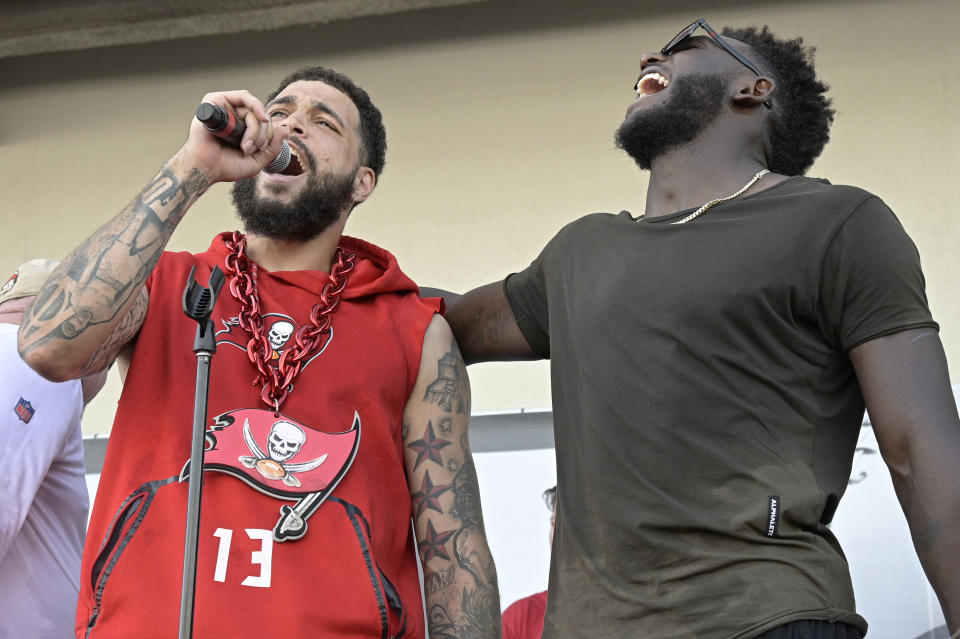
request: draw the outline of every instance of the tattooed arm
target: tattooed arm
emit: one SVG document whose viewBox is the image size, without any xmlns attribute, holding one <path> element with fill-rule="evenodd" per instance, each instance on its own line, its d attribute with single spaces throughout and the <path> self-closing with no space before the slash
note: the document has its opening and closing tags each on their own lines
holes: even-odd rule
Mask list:
<svg viewBox="0 0 960 639">
<path fill-rule="evenodd" d="M 123 211 L 99 229 L 68 256 L 49 279 L 26 315 L 19 331 L 19 350 L 25 361 L 45 377 L 55 380 L 76 378 L 107 367 L 136 335 L 146 313 L 149 298 L 143 284 L 152 271 L 175 228 L 186 212 L 207 187 L 218 181 L 232 181 L 255 174 L 278 153 L 282 139 L 273 135 L 264 106 L 247 91 L 206 94 L 203 100 L 229 108 L 245 120 L 247 127 L 241 151 L 224 146 L 194 119 L 186 142 L 157 175 Z"/>
<path fill-rule="evenodd" d="M 895 490 L 908 522 L 917 554 L 941 604 L 950 631 L 952 636 L 960 636 L 960 495 L 960 423 L 950 385 L 946 359 L 938 334 L 932 329 L 916 329 L 901 332 L 869 341 L 853 349 L 850 354 L 883 457 L 890 470 Z"/>
<path fill-rule="evenodd" d="M 435 316 L 427 330 L 418 380 L 404 413 L 404 438 L 406 470 L 412 497 L 414 523 L 423 570 L 430 639 L 491 639 L 500 637 L 501 629 L 498 586 L 494 563 L 487 544 L 482 518 L 476 472 L 468 442 L 467 429 L 470 411 L 470 389 L 465 366 L 448 325 L 441 316 Z"/>
<path fill-rule="evenodd" d="M 514 314 L 506 297 L 502 281 L 482 286 L 460 296 L 443 294 L 447 307 L 446 317 L 463 352 L 465 361 L 469 364 L 486 361 L 511 361 L 541 359 L 530 346 L 518 327 Z M 425 289 L 432 292 L 440 289 Z"/>
</svg>

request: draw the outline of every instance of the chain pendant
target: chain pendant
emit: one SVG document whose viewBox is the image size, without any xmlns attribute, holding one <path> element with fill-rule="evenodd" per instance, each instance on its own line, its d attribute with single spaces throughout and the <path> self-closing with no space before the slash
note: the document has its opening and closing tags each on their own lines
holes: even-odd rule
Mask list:
<svg viewBox="0 0 960 639">
<path fill-rule="evenodd" d="M 229 252 L 224 262 L 226 271 L 231 277 L 228 288 L 241 307 L 237 323 L 251 335 L 247 345 L 247 355 L 257 372 L 252 385 L 262 385 L 261 400 L 277 415 L 303 365 L 318 349 L 326 336 L 331 333 L 332 319 L 355 264 L 356 254 L 343 252 L 340 246 L 336 249 L 328 283 L 322 289 L 319 302 L 310 311 L 310 323 L 301 325 L 293 337 L 294 345 L 284 350 L 276 364 L 271 365 L 273 350 L 264 327 L 257 281 L 257 265 L 246 258 L 246 237 L 235 230 L 231 239 L 225 242 Z"/>
</svg>

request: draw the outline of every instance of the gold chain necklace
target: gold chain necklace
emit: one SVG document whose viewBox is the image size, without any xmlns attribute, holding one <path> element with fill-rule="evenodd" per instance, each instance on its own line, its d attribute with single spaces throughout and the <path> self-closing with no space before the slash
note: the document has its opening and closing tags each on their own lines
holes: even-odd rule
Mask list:
<svg viewBox="0 0 960 639">
<path fill-rule="evenodd" d="M 753 176 L 744 186 L 734 193 L 730 195 L 712 200 L 702 205 L 699 209 L 680 220 L 672 222 L 670 224 L 684 224 L 693 220 L 717 204 L 737 197 L 743 193 L 767 173 L 770 171 L 767 169 L 762 169 Z"/>
</svg>

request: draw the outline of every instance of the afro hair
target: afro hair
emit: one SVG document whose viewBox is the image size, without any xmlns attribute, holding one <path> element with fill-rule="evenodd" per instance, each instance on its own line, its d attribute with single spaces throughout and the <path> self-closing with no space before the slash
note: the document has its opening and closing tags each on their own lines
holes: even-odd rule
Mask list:
<svg viewBox="0 0 960 639">
<path fill-rule="evenodd" d="M 748 44 L 760 57 L 761 67 L 777 82 L 773 102 L 774 106 L 770 135 L 770 156 L 768 160 L 769 170 L 786 175 L 802 175 L 808 170 L 829 140 L 829 131 L 835 112 L 831 107 L 831 100 L 825 96 L 828 86 L 817 78 L 814 67 L 814 47 L 805 47 L 802 38 L 787 40 L 776 39 L 767 26 L 760 28 L 752 26 L 743 28 L 724 28 L 722 35 Z"/>
</svg>

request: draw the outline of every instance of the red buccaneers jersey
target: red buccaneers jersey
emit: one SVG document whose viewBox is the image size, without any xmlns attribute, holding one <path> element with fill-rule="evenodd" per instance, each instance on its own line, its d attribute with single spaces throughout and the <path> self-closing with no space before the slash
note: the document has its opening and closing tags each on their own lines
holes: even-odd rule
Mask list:
<svg viewBox="0 0 960 639">
<path fill-rule="evenodd" d="M 218 351 L 212 360 L 197 568 L 194 637 L 217 637 L 423 637 L 423 616 L 401 439 L 402 414 L 418 374 L 424 333 L 440 303 L 420 300 L 415 286 L 388 252 L 365 242 L 344 236 L 340 246 L 358 258 L 332 322 L 331 334 L 302 370 L 278 416 L 263 404 L 245 348 L 250 335 L 237 324 L 240 305 L 225 286 L 213 311 Z M 138 338 L 114 424 L 84 552 L 76 635 L 93 639 L 172 637 L 177 635 L 180 597 L 196 363 L 192 348 L 197 324 L 182 313 L 182 294 L 190 268 L 197 266 L 197 279 L 205 284 L 214 265 L 224 266 L 226 234 L 216 238 L 206 254 L 165 253 L 148 281 L 149 308 Z M 258 281 L 263 319 L 276 358 L 294 343 L 297 328 L 304 325 L 329 275 L 317 271 L 269 272 L 259 268 Z"/>
<path fill-rule="evenodd" d="M 547 598 L 547 591 L 543 591 L 515 601 L 502 612 L 502 639 L 541 639 L 543 629 Z"/>
</svg>

